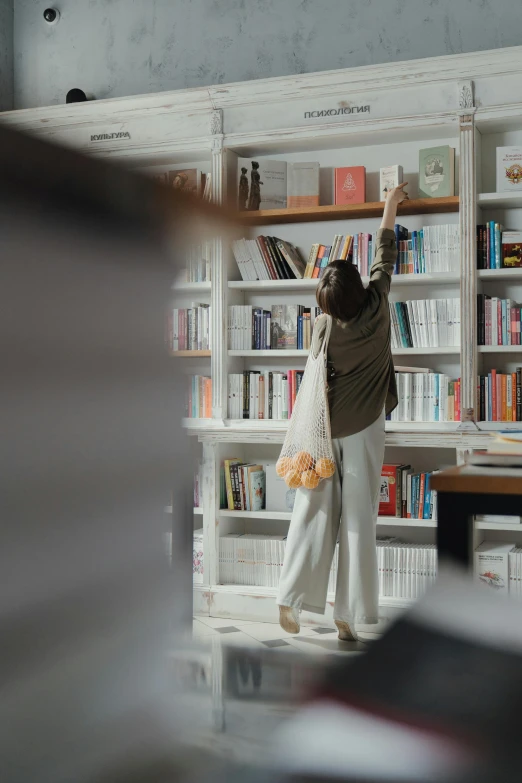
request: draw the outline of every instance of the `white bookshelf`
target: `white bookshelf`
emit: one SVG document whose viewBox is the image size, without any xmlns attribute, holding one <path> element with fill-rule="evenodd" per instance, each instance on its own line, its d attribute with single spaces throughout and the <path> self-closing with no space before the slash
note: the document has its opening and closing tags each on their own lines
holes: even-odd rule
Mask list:
<svg viewBox="0 0 522 783">
<path fill-rule="evenodd" d="M 477 346 L 476 295 L 481 292 L 522 301 L 522 270 L 476 270 L 476 224 L 492 219 L 511 229 L 522 229 L 522 194 L 496 193 L 495 147 L 522 143 L 522 104 L 517 100 L 522 72 L 522 47 L 325 72 L 120 99 L 90 102 L 80 107 L 58 106 L 2 114 L 2 122 L 38 136 L 142 170 L 194 167 L 212 174 L 212 192 L 215 203 L 235 202 L 237 156 L 319 161 L 321 168 L 321 207 L 305 215 L 295 211 L 249 215 L 244 232 L 281 236 L 299 247 L 305 260 L 312 242 L 328 243 L 335 233 L 376 232 L 381 206 L 378 202 L 378 169 L 393 162 L 402 163 L 412 199 L 398 219 L 411 230 L 452 221 L 460 224 L 460 272 L 437 275 L 396 275 L 392 281 L 392 299 L 461 297 L 461 347 L 402 349 L 393 351 L 403 365 L 425 366 L 461 379 L 461 406 L 468 422 L 387 422 L 386 427 L 387 461 L 408 461 L 419 471 L 462 461 L 467 450 L 486 446 L 492 431 L 518 426 L 514 423 L 475 422 L 477 374 L 495 367 L 501 372 L 522 363 L 521 346 Z M 220 535 L 240 529 L 280 530 L 289 524 L 286 512 L 238 515 L 219 509 L 219 466 L 224 456 L 244 455 L 263 464 L 276 461 L 288 422 L 230 420 L 227 408 L 227 375 L 250 369 L 304 368 L 306 351 L 232 351 L 227 348 L 227 309 L 230 304 L 267 305 L 290 302 L 309 306 L 314 303 L 316 280 L 242 282 L 232 255 L 230 237 L 220 237 L 213 244 L 212 283 L 173 282 L 171 294 L 181 308 L 195 300 L 212 304 L 212 343 L 209 352 L 187 352 L 172 360 L 173 373 L 212 375 L 212 419 L 184 419 L 184 423 L 204 462 L 203 508 L 194 510 L 194 527 L 204 527 L 205 582 L 194 590 L 196 611 L 218 616 L 275 620 L 274 591 L 219 584 L 217 556 Z M 456 149 L 456 197 L 440 201 L 417 199 L 418 150 L 447 143 Z M 366 165 L 368 203 L 349 210 L 332 207 L 332 170 L 342 165 Z M 434 541 L 434 521 L 380 519 L 380 529 L 401 528 L 416 541 Z M 400 610 L 411 602 L 386 599 L 380 604 L 383 612 Z M 495 535 L 511 535 L 522 545 L 521 529 L 494 527 Z M 342 106 L 369 106 L 369 111 L 336 114 Z M 91 140 L 101 129 L 109 140 L 101 143 Z M 125 129 L 131 139 L 110 136 Z M 477 535 L 491 528 L 478 525 Z"/>
</svg>

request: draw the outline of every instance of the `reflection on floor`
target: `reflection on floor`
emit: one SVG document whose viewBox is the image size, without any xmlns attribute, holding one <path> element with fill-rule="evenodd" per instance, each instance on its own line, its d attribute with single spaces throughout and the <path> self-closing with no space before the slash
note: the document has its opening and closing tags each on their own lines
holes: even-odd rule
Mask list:
<svg viewBox="0 0 522 783">
<path fill-rule="evenodd" d="M 386 630 L 386 623 L 358 628 L 362 641 L 353 643 L 339 641 L 335 626 L 303 626 L 299 635 L 288 635 L 278 624 L 198 616 L 193 619 L 193 638 L 173 655 L 175 675 L 179 690 L 178 699 L 184 713 L 183 740 L 189 745 L 210 751 L 230 761 L 266 764 L 272 753 L 273 741 L 278 729 L 295 711 L 322 679 L 327 667 L 353 663 Z M 379 634 L 369 632 L 379 630 Z"/>
<path fill-rule="evenodd" d="M 321 655 L 358 654 L 364 651 L 366 644 L 380 638 L 380 634 L 360 630 L 361 643 L 342 642 L 338 640 L 336 627 L 323 626 L 303 627 L 298 635 L 287 634 L 277 623 L 259 623 L 251 621 L 214 618 L 198 615 L 193 622 L 193 635 L 195 640 L 208 641 L 212 638 L 221 638 L 224 643 L 231 646 L 259 649 L 268 648 L 280 651 L 297 651 Z M 381 634 L 383 629 L 379 627 Z"/>
</svg>

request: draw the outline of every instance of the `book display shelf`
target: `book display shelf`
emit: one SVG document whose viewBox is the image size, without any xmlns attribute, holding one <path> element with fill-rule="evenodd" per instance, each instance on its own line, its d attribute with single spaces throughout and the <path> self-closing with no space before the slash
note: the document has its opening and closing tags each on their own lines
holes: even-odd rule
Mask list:
<svg viewBox="0 0 522 783">
<path fill-rule="evenodd" d="M 459 225 L 459 266 L 452 272 L 393 276 L 391 301 L 460 299 L 460 343 L 442 348 L 395 348 L 397 364 L 433 370 L 460 381 L 461 421 L 388 421 L 385 462 L 410 464 L 418 471 L 429 471 L 462 463 L 467 451 L 487 446 L 491 431 L 522 426 L 516 422 L 480 421 L 477 378 L 489 372 L 512 373 L 522 364 L 522 345 L 478 345 L 477 295 L 482 293 L 522 303 L 522 269 L 477 269 L 477 224 L 494 221 L 511 230 L 522 230 L 522 191 L 496 192 L 496 147 L 522 145 L 522 46 L 492 51 L 249 82 L 4 114 L 1 120 L 24 130 L 145 171 L 192 167 L 211 173 L 213 201 L 237 206 L 238 158 L 295 162 L 317 161 L 320 166 L 320 207 L 242 212 L 243 237 L 276 236 L 296 246 L 306 262 L 313 243 L 329 244 L 334 234 L 376 233 L 382 211 L 379 189 L 379 168 L 400 163 L 411 199 L 400 208 L 398 221 L 411 231 L 447 224 Z M 228 534 L 286 535 L 290 516 L 288 511 L 230 511 L 219 507 L 222 460 L 232 458 L 265 466 L 276 462 L 286 429 L 285 420 L 229 418 L 228 375 L 252 371 L 304 370 L 307 350 L 228 349 L 227 317 L 230 305 L 248 305 L 267 309 L 276 304 L 314 306 L 317 280 L 242 280 L 229 238 L 213 241 L 212 281 L 172 283 L 172 308 L 189 308 L 194 303 L 211 305 L 209 350 L 172 350 L 174 373 L 211 378 L 211 417 L 189 417 L 181 410 L 196 458 L 202 460 L 201 507 L 194 516 L 194 529 L 203 528 L 204 580 L 195 586 L 195 611 L 216 616 L 276 621 L 275 588 L 221 583 L 219 568 L 220 539 Z M 455 148 L 455 196 L 418 198 L 419 150 L 444 145 Z M 366 203 L 346 206 L 333 205 L 333 171 L 338 166 L 366 166 Z M 392 535 L 416 545 L 434 544 L 436 520 L 380 517 L 378 536 Z M 483 522 L 476 525 L 477 544 L 483 539 L 508 540 L 522 546 L 522 526 Z M 382 598 L 383 615 L 410 604 L 408 599 Z M 334 596 L 329 595 L 328 613 Z"/>
</svg>

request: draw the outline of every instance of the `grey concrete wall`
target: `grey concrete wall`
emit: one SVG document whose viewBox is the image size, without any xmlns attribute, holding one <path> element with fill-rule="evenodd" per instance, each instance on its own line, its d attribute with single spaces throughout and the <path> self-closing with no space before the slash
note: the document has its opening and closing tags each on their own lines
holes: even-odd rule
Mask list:
<svg viewBox="0 0 522 783">
<path fill-rule="evenodd" d="M 13 0 L 0 0 L 0 111 L 10 110 L 13 106 Z"/>
<path fill-rule="evenodd" d="M 518 0 L 55 0 L 63 15 L 57 27 L 47 27 L 41 13 L 53 0 L 15 0 L 14 44 L 15 48 L 15 104 L 19 108 L 65 102 L 65 94 L 72 87 L 79 87 L 102 98 L 237 81 L 518 45 L 522 26 L 522 3 Z"/>
</svg>

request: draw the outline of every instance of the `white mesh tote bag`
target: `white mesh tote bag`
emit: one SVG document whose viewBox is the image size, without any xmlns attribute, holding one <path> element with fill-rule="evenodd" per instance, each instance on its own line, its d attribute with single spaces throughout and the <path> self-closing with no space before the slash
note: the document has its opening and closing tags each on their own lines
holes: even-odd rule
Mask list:
<svg viewBox="0 0 522 783">
<path fill-rule="evenodd" d="M 279 476 L 283 477 L 290 488 L 302 486 L 311 489 L 316 488 L 322 480 L 330 478 L 335 473 L 336 467 L 332 448 L 327 389 L 327 351 L 332 325 L 331 316 L 324 316 L 327 320 L 324 339 L 316 357 L 310 352 L 281 453 L 275 469 Z"/>
</svg>

